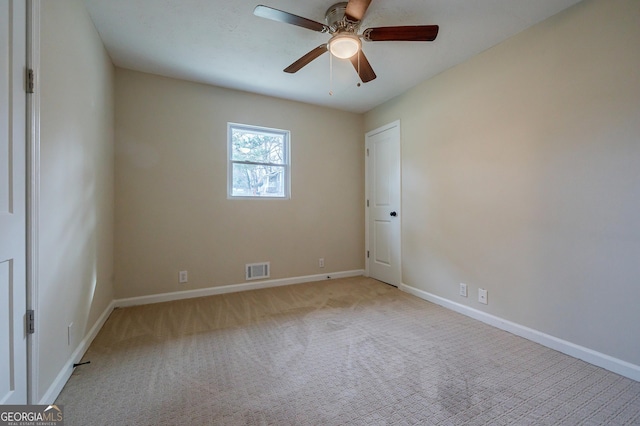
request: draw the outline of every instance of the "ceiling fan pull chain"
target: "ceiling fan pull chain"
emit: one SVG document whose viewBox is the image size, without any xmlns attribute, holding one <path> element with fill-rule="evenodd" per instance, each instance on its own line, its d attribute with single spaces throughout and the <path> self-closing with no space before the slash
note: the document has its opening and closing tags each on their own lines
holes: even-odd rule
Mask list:
<svg viewBox="0 0 640 426">
<path fill-rule="evenodd" d="M 329 95 L 332 96 L 333 94 L 333 55 L 330 55 L 330 88 Z"/>
</svg>

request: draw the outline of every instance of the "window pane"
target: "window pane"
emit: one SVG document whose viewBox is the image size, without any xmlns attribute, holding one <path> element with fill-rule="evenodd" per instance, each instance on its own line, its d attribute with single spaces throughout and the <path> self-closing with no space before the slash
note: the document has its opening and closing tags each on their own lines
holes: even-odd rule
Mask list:
<svg viewBox="0 0 640 426">
<path fill-rule="evenodd" d="M 228 197 L 280 198 L 287 200 L 290 196 L 289 191 L 290 173 L 289 142 L 289 131 L 240 124 L 228 123 Z"/>
<path fill-rule="evenodd" d="M 232 131 L 232 160 L 237 161 L 246 161 L 263 163 L 286 164 L 284 135 L 254 132 L 243 129 L 234 128 Z"/>
<path fill-rule="evenodd" d="M 235 163 L 233 166 L 232 196 L 261 197 L 285 197 L 285 180 L 284 175 L 285 171 L 285 167 L 281 166 L 274 166 L 239 164 Z"/>
</svg>

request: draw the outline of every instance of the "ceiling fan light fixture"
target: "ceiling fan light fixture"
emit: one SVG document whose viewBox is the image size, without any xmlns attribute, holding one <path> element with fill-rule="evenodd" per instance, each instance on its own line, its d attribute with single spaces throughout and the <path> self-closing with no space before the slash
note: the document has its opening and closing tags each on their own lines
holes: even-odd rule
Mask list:
<svg viewBox="0 0 640 426">
<path fill-rule="evenodd" d="M 353 56 L 360 50 L 361 46 L 361 42 L 359 38 L 355 35 L 351 34 L 337 34 L 330 40 L 328 44 L 330 53 L 338 58 L 343 59 L 351 58 Z"/>
</svg>

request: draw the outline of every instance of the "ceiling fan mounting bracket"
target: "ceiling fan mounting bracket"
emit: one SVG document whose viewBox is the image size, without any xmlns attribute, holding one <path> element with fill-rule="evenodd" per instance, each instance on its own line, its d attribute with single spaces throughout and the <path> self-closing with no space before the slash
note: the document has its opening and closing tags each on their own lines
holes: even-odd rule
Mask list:
<svg viewBox="0 0 640 426">
<path fill-rule="evenodd" d="M 372 30 L 371 28 L 367 28 L 361 35 L 362 39 L 366 41 L 371 41 L 370 36 L 370 34 Z"/>
</svg>

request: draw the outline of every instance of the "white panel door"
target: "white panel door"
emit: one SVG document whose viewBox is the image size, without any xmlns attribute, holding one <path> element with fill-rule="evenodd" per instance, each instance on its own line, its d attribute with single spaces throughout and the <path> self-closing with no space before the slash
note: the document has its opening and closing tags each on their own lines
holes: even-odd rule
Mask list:
<svg viewBox="0 0 640 426">
<path fill-rule="evenodd" d="M 26 310 L 26 114 L 25 70 L 26 64 L 26 17 L 24 0 L 0 0 L 0 404 L 27 404 L 27 342 L 25 316 Z"/>
<path fill-rule="evenodd" d="M 368 211 L 367 236 L 368 268 L 369 276 L 398 287 L 401 283 L 401 226 L 400 217 L 401 198 L 400 161 L 400 128 L 399 121 L 366 133 L 367 171 L 367 195 Z"/>
</svg>

